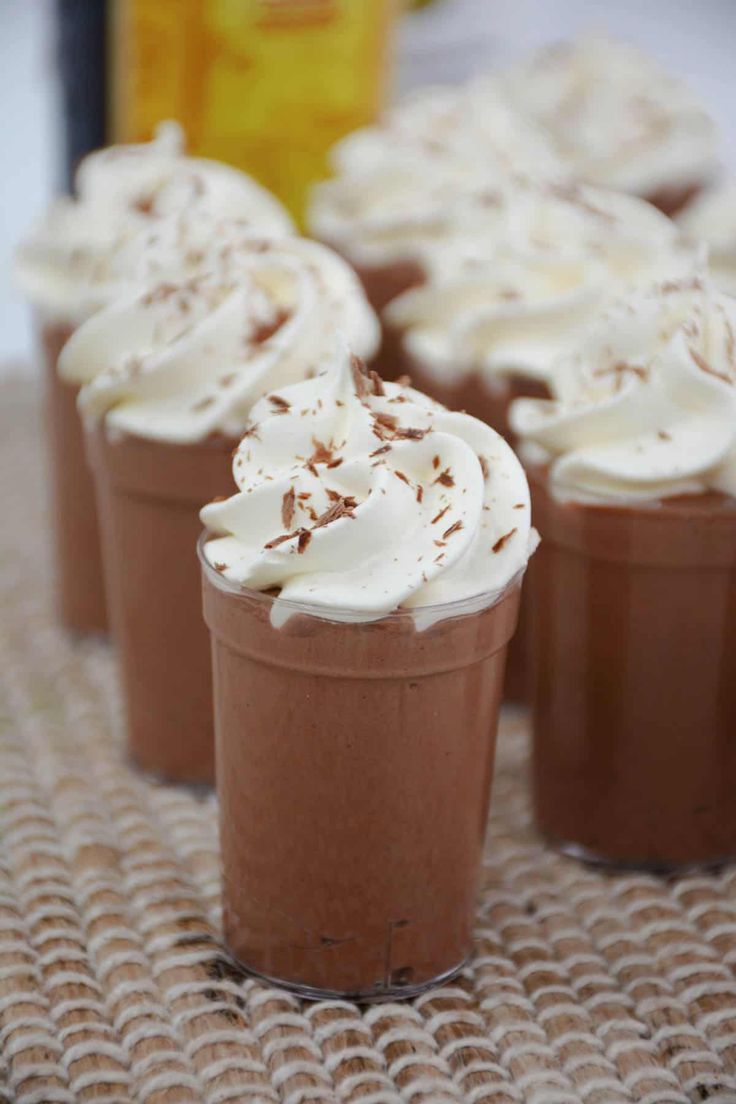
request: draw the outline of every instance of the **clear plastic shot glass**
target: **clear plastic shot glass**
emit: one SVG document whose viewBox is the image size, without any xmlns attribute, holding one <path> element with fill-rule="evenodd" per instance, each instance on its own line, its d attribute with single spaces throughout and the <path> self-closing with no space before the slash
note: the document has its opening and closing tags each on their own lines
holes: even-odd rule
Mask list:
<svg viewBox="0 0 736 1104">
<path fill-rule="evenodd" d="M 521 577 L 496 597 L 390 614 L 370 623 L 351 621 L 349 611 L 322 611 L 230 584 L 206 562 L 200 545 L 205 619 L 211 631 L 224 903 L 224 937 L 232 953 L 249 972 L 308 998 L 344 997 L 363 1001 L 412 996 L 456 974 L 468 958 L 493 768 L 498 713 L 507 645 L 516 625 Z"/>
</svg>

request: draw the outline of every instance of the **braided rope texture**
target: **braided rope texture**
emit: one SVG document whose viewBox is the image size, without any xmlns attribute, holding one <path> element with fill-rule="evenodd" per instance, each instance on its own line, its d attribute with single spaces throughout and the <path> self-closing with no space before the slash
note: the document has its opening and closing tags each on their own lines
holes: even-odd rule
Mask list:
<svg viewBox="0 0 736 1104">
<path fill-rule="evenodd" d="M 0 1102 L 27 1104 L 191 1104 L 688 1104 L 705 1101 L 736 1104 L 736 867 L 679 879 L 603 875 L 546 851 L 531 831 L 524 773 L 527 739 L 522 714 L 503 718 L 491 827 L 477 921 L 475 958 L 457 982 L 413 1001 L 362 1008 L 343 1001 L 306 1004 L 243 977 L 217 945 L 220 918 L 215 799 L 157 785 L 136 775 L 125 762 L 113 651 L 105 642 L 69 641 L 52 625 L 41 421 L 36 390 L 17 379 L 0 387 Z"/>
</svg>

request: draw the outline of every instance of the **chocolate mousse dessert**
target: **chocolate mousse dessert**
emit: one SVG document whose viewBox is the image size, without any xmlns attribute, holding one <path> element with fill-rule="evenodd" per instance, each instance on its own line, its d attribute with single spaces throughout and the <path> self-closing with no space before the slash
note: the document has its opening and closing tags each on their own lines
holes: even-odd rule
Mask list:
<svg viewBox="0 0 736 1104">
<path fill-rule="evenodd" d="M 648 870 L 668 870 L 716 862 L 736 854 L 736 353 L 736 301 L 717 292 L 705 275 L 660 285 L 626 299 L 605 313 L 556 375 L 554 401 L 520 399 L 511 410 L 512 425 L 520 437 L 542 544 L 531 579 L 533 659 L 533 768 L 535 816 L 541 833 L 568 853 L 589 860 Z"/>
<path fill-rule="evenodd" d="M 396 368 L 408 374 L 416 386 L 451 408 L 465 410 L 491 425 L 515 445 L 507 417 L 511 404 L 517 397 L 550 397 L 556 364 L 573 347 L 596 314 L 624 288 L 650 282 L 660 274 L 691 271 L 696 248 L 681 241 L 674 224 L 652 206 L 634 197 L 582 186 L 530 184 L 520 180 L 498 196 L 494 209 L 481 211 L 474 231 L 448 236 L 427 252 L 430 272 L 424 286 L 397 297 L 384 312 L 384 330 L 393 344 Z M 509 650 L 505 693 L 508 700 L 525 701 L 527 676 L 525 614 Z M 465 212 L 469 228 L 472 224 L 471 211 Z"/>
<path fill-rule="evenodd" d="M 97 313 L 76 331 L 61 354 L 61 373 L 90 379 L 78 396 L 101 515 L 106 588 L 114 634 L 119 646 L 130 750 L 138 766 L 171 780 L 212 781 L 214 756 L 209 644 L 201 613 L 199 570 L 195 551 L 201 504 L 231 490 L 231 453 L 244 429 L 252 404 L 268 392 L 313 374 L 331 344 L 334 327 L 342 328 L 361 352 L 370 357 L 378 343 L 378 325 L 354 273 L 342 259 L 321 245 L 300 238 L 256 239 L 228 224 L 212 240 L 208 263 L 202 260 L 202 274 L 179 283 L 160 282 Z"/>
<path fill-rule="evenodd" d="M 239 492 L 202 510 L 204 608 L 212 639 L 226 944 L 249 972 L 308 997 L 332 996 L 363 1000 L 411 995 L 457 973 L 468 956 L 489 794 L 506 644 L 514 629 L 522 576 L 536 537 L 530 527 L 528 487 L 517 457 L 494 431 L 467 415 L 451 413 L 405 385 L 384 382 L 342 347 L 321 376 L 270 394 L 256 406 L 232 467 Z"/>
<path fill-rule="evenodd" d="M 499 91 L 525 119 L 542 129 L 557 155 L 577 180 L 640 196 L 671 217 L 716 177 L 718 169 L 718 137 L 716 124 L 687 84 L 634 45 L 601 35 L 585 35 L 575 41 L 556 43 L 508 67 L 494 79 Z"/>
<path fill-rule="evenodd" d="M 161 224 L 185 212 L 202 219 L 231 216 L 248 225 L 254 232 L 278 236 L 292 231 L 291 219 L 277 201 L 246 175 L 226 165 L 184 155 L 181 131 L 175 124 L 164 124 L 153 142 L 136 146 L 116 146 L 91 154 L 81 162 L 76 178 L 76 197 L 58 198 L 19 249 L 14 266 L 17 282 L 33 306 L 43 363 L 56 573 L 56 593 L 59 622 L 67 629 L 81 633 L 104 631 L 107 626 L 97 514 L 92 482 L 85 460 L 83 433 L 76 408 L 77 393 L 88 378 L 57 373 L 58 354 L 73 330 L 95 311 L 150 279 L 159 266 L 156 235 Z M 194 263 L 177 254 L 175 271 L 180 274 Z M 93 375 L 97 365 L 87 364 L 84 371 Z"/>
</svg>

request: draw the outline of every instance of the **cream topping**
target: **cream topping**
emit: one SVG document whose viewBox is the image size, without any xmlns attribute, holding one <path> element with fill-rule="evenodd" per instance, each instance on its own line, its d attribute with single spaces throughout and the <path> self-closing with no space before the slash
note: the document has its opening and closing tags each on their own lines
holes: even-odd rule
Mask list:
<svg viewBox="0 0 736 1104">
<path fill-rule="evenodd" d="M 534 544 L 527 483 L 519 462 L 503 439 L 485 424 L 465 414 L 452 413 L 402 383 L 384 383 L 341 347 L 327 371 L 315 378 L 269 394 L 253 408 L 251 424 L 236 453 L 233 471 L 239 491 L 229 499 L 206 506 L 200 514 L 206 529 L 218 535 L 205 544 L 205 559 L 230 582 L 260 590 L 281 588 L 271 619 L 278 625 L 290 615 L 284 601 L 314 606 L 336 618 L 371 621 L 400 608 L 416 608 L 422 627 L 453 612 L 434 608 L 460 600 L 478 598 L 480 606 L 491 603 L 523 570 Z"/>
<path fill-rule="evenodd" d="M 507 106 L 496 88 L 473 83 L 461 88 L 426 88 L 398 106 L 378 125 L 354 132 L 336 146 L 331 157 L 336 176 L 315 188 L 307 218 L 312 233 L 337 247 L 357 263 L 378 264 L 406 258 L 422 261 L 426 250 L 458 228 L 496 220 L 496 191 L 515 177 L 562 178 L 563 172 L 542 134 Z"/>
<path fill-rule="evenodd" d="M 593 183 L 650 197 L 663 188 L 689 186 L 711 176 L 717 164 L 717 137 L 715 124 L 687 85 L 654 59 L 628 43 L 594 35 L 546 48 L 529 58 L 510 67 L 496 79 L 513 106 L 549 135 L 559 156 L 569 165 L 576 177 Z"/>
<path fill-rule="evenodd" d="M 96 152 L 82 160 L 76 178 L 76 198 L 65 197 L 57 200 L 19 248 L 14 264 L 17 283 L 36 308 L 49 318 L 76 323 L 130 288 L 130 281 L 138 274 L 147 236 L 158 221 L 187 212 L 202 218 L 231 217 L 248 223 L 254 233 L 276 237 L 293 231 L 291 218 L 278 201 L 252 179 L 229 165 L 184 155 L 182 132 L 176 124 L 163 124 L 150 144 L 113 146 Z"/>
<path fill-rule="evenodd" d="M 403 332 L 407 352 L 439 380 L 458 380 L 471 373 L 480 375 L 490 389 L 499 387 L 503 376 L 520 375 L 548 382 L 559 358 L 572 348 L 601 306 L 628 287 L 691 271 L 696 250 L 680 241 L 673 223 L 648 203 L 633 197 L 598 189 L 566 185 L 535 186 L 521 183 L 497 197 L 495 226 L 486 225 L 486 232 L 460 233 L 448 237 L 427 255 L 428 282 L 396 298 L 386 309 L 386 321 Z"/>
<path fill-rule="evenodd" d="M 179 443 L 198 441 L 217 431 L 233 437 L 241 434 L 252 406 L 263 394 L 318 372 L 332 349 L 335 329 L 342 330 L 362 356 L 372 357 L 379 343 L 379 326 L 354 272 L 337 254 L 315 242 L 296 238 L 268 240 L 234 236 L 232 224 L 225 224 L 219 249 L 213 247 L 214 261 L 188 280 L 159 282 L 100 311 L 77 329 L 61 353 L 59 371 L 64 378 L 85 383 L 79 398 L 80 410 L 88 421 L 105 416 L 108 428 L 144 437 Z"/>
<path fill-rule="evenodd" d="M 736 496 L 736 301 L 718 292 L 704 275 L 662 284 L 621 300 L 602 315 L 577 348 L 555 371 L 554 400 L 519 399 L 511 407 L 511 425 L 521 439 L 523 456 L 548 463 L 551 487 L 560 498 L 612 501 L 656 500 L 674 495 L 718 491 Z"/>
</svg>

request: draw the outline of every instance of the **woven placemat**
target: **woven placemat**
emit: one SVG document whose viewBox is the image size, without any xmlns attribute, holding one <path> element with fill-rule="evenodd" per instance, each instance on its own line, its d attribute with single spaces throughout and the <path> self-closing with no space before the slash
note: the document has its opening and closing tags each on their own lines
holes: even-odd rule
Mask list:
<svg viewBox="0 0 736 1104">
<path fill-rule="evenodd" d="M 305 1004 L 240 976 L 217 946 L 220 916 L 215 800 L 149 783 L 126 767 L 113 651 L 105 643 L 70 642 L 51 623 L 41 420 L 36 389 L 21 380 L 0 386 L 0 1100 L 39 1104 L 83 1101 L 160 1104 L 282 1101 L 286 1104 L 458 1104 L 685 1104 L 696 1101 L 736 1102 L 736 867 L 682 880 L 604 876 L 546 851 L 531 831 L 524 771 L 527 740 L 523 715 L 504 717 L 473 963 L 458 982 L 413 1001 L 361 1009 L 345 1001 Z"/>
</svg>

